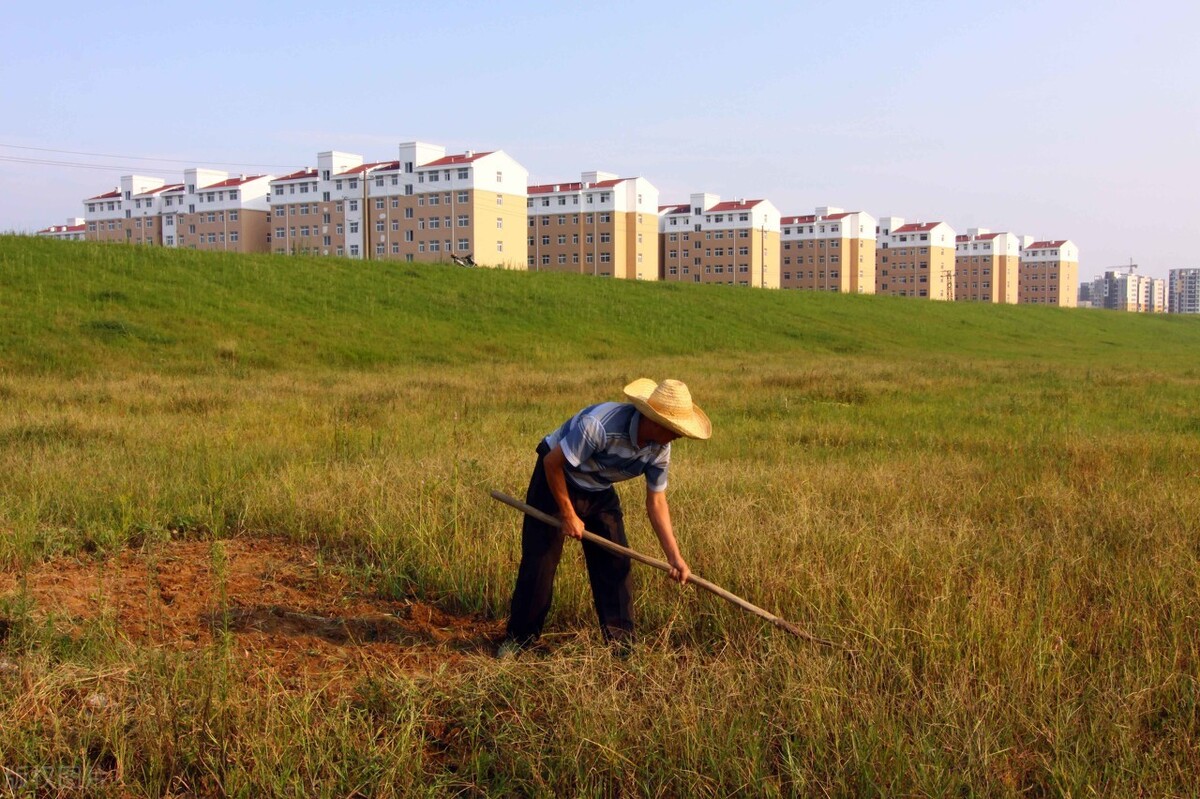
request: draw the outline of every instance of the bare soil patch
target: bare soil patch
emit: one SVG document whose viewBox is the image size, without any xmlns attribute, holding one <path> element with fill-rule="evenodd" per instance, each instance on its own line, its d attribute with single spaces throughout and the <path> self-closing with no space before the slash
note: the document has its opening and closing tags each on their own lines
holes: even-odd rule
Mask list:
<svg viewBox="0 0 1200 799">
<path fill-rule="evenodd" d="M 232 651 L 277 674 L 284 684 L 297 681 L 354 679 L 366 672 L 425 672 L 458 665 L 472 655 L 488 654 L 504 622 L 450 614 L 432 605 L 411 599 L 394 600 L 381 597 L 368 586 L 355 584 L 336 568 L 321 565 L 319 553 L 312 547 L 280 540 L 246 538 L 223 541 L 225 566 L 220 569 L 209 541 L 170 542 L 138 550 L 127 550 L 104 559 L 66 558 L 39 565 L 25 575 L 37 617 L 52 618 L 66 632 L 104 617 L 130 643 L 187 650 L 208 645 L 227 629 L 232 635 Z M 19 591 L 19 575 L 0 572 L 0 597 Z"/>
</svg>

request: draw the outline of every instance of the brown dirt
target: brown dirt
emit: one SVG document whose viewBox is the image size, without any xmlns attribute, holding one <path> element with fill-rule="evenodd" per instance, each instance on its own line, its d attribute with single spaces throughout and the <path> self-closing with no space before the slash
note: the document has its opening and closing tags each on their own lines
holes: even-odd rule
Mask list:
<svg viewBox="0 0 1200 799">
<path fill-rule="evenodd" d="M 191 649 L 207 645 L 226 628 L 232 633 L 232 652 L 276 674 L 285 685 L 317 679 L 332 682 L 353 679 L 368 672 L 426 672 L 462 664 L 468 656 L 487 654 L 502 631 L 502 622 L 452 615 L 422 601 L 382 599 L 369 586 L 355 585 L 335 568 L 319 566 L 316 549 L 291 542 L 250 538 L 224 541 L 227 576 L 223 593 L 214 565 L 212 541 L 171 542 L 141 550 L 126 550 L 105 559 L 60 559 L 31 569 L 25 576 L 38 616 L 53 614 L 57 625 L 76 631 L 84 624 L 106 616 L 121 635 L 136 645 Z M 0 572 L 0 597 L 18 590 L 18 575 Z"/>
</svg>

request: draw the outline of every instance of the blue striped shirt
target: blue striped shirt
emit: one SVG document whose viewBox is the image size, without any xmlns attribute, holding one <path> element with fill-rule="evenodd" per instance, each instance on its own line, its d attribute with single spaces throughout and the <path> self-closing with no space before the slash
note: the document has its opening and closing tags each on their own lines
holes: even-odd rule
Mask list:
<svg viewBox="0 0 1200 799">
<path fill-rule="evenodd" d="M 648 491 L 661 492 L 666 489 L 671 444 L 648 443 L 643 447 L 638 447 L 638 426 L 642 416 L 635 406 L 627 403 L 606 402 L 586 407 L 543 440 L 552 449 L 560 444 L 566 460 L 564 472 L 574 485 L 586 491 L 602 491 L 615 483 L 645 474 Z"/>
</svg>

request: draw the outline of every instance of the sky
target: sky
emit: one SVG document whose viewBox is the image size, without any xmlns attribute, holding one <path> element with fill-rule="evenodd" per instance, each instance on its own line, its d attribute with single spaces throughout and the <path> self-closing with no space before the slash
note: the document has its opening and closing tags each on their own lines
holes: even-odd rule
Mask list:
<svg viewBox="0 0 1200 799">
<path fill-rule="evenodd" d="M 1194 240 L 1200 221 L 1200 5 L 1194 2 L 801 2 L 357 2 L 209 2 L 201 3 L 13 3 L 0 13 L 0 230 L 33 231 L 83 214 L 81 200 L 116 187 L 122 174 L 158 175 L 178 182 L 186 166 L 208 166 L 246 174 L 278 174 L 315 163 L 317 151 L 335 149 L 391 161 L 401 140 L 444 144 L 448 152 L 504 150 L 530 171 L 530 183 L 568 182 L 593 169 L 649 179 L 666 205 L 703 190 L 727 198 L 767 198 L 786 216 L 829 205 L 915 221 L 945 221 L 960 233 L 974 226 L 1077 243 L 1082 280 L 1134 260 L 1140 273 L 1163 278 L 1171 268 L 1200 266 Z"/>
</svg>

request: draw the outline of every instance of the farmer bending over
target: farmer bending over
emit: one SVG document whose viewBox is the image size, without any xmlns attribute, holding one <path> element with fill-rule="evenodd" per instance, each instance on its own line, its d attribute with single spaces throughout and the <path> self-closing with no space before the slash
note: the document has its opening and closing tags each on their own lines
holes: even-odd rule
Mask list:
<svg viewBox="0 0 1200 799">
<path fill-rule="evenodd" d="M 712 425 L 703 411 L 694 404 L 685 383 L 668 379 L 659 384 L 642 377 L 624 388 L 629 403 L 604 402 L 583 409 L 538 444 L 538 457 L 526 495 L 527 503 L 562 520 L 562 531 L 525 515 L 522 534 L 522 556 L 512 599 L 507 634 L 497 654 L 502 657 L 514 655 L 538 639 L 551 606 L 555 572 L 562 552 L 564 534 L 580 540 L 585 528 L 625 547 L 627 543 L 621 505 L 613 483 L 645 475 L 647 515 L 671 568 L 669 575 L 683 585 L 691 572 L 680 552 L 674 535 L 665 493 L 671 442 L 680 437 L 709 439 Z M 625 652 L 634 640 L 630 560 L 584 540 L 582 546 L 598 618 L 605 640 Z"/>
</svg>

